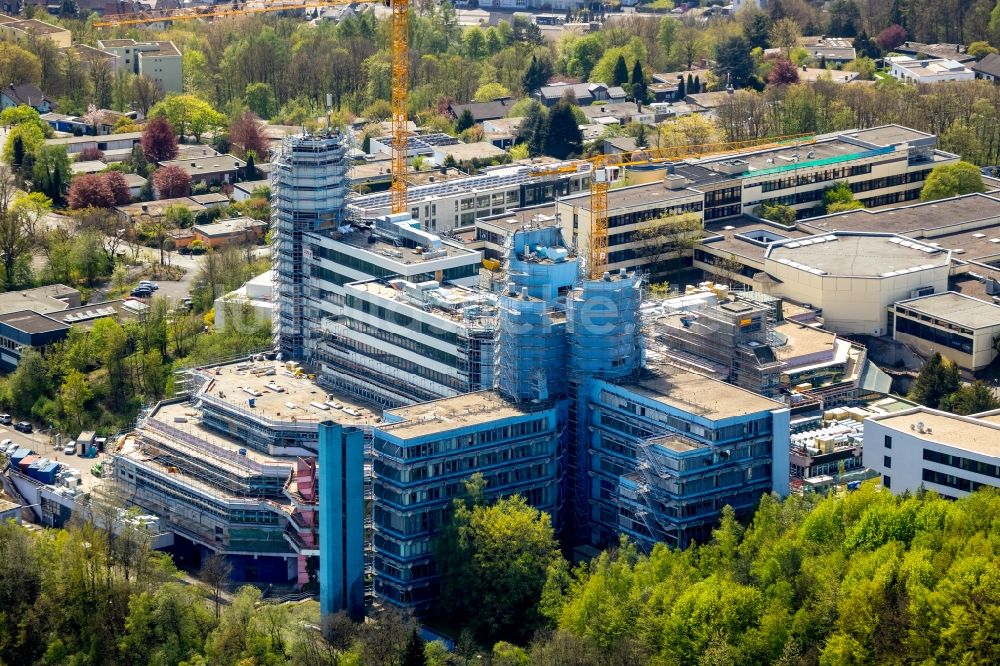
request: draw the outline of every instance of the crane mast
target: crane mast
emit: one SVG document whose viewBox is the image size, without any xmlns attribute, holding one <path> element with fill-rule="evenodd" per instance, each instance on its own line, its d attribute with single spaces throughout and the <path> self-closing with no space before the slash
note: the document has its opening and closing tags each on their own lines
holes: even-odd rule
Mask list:
<svg viewBox="0 0 1000 666">
<path fill-rule="evenodd" d="M 391 0 L 391 76 L 392 80 L 391 99 L 392 122 L 391 199 L 391 210 L 393 214 L 406 212 L 408 208 L 408 184 L 407 179 L 408 157 L 408 112 L 409 90 L 409 0 Z"/>
</svg>

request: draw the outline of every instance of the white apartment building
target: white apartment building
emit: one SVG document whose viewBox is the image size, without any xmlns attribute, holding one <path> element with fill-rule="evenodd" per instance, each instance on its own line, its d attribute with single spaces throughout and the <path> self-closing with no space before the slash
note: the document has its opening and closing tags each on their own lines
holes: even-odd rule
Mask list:
<svg viewBox="0 0 1000 666">
<path fill-rule="evenodd" d="M 864 429 L 864 465 L 880 473 L 885 487 L 894 493 L 915 492 L 922 487 L 950 498 L 962 497 L 982 487 L 1000 488 L 1000 411 L 987 412 L 976 416 L 962 416 L 921 407 L 867 418 Z"/>
<path fill-rule="evenodd" d="M 157 82 L 165 93 L 183 92 L 182 54 L 171 41 L 137 42 L 132 39 L 113 39 L 111 40 L 98 40 L 98 47 L 103 51 L 116 55 L 119 59 L 119 63 L 128 71 L 150 77 Z"/>
</svg>

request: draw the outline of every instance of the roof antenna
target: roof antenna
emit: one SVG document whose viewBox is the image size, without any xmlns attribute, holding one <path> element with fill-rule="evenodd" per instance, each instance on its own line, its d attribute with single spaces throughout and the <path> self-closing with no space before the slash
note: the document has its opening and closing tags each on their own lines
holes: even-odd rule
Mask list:
<svg viewBox="0 0 1000 666">
<path fill-rule="evenodd" d="M 327 124 L 328 134 L 332 134 L 332 106 L 333 98 L 332 93 L 327 93 L 326 96 L 327 120 Z"/>
</svg>

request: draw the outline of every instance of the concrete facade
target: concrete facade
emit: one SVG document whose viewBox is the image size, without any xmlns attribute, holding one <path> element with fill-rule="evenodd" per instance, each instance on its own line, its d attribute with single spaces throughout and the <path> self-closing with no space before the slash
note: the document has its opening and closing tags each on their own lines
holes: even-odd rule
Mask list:
<svg viewBox="0 0 1000 666">
<path fill-rule="evenodd" d="M 1000 336 L 1000 306 L 951 291 L 902 301 L 891 306 L 890 313 L 894 321 L 892 329 L 893 338 L 915 348 L 928 357 L 937 352 L 957 363 L 966 372 L 976 372 L 988 366 L 997 356 L 996 341 Z"/>
</svg>

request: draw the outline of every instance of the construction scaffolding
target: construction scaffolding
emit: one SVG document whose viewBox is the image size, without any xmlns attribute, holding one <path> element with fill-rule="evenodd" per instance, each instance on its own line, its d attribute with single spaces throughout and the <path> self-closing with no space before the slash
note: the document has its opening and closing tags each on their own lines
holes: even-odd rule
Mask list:
<svg viewBox="0 0 1000 666">
<path fill-rule="evenodd" d="M 284 140 L 271 172 L 272 204 L 274 300 L 276 304 L 274 323 L 275 342 L 285 359 L 307 360 L 308 352 L 307 346 L 308 332 L 316 323 L 310 321 L 307 302 L 310 296 L 308 284 L 310 262 L 303 235 L 309 232 L 338 228 L 344 223 L 349 180 L 348 139 L 338 131 L 329 130 L 322 134 L 289 137 Z"/>
<path fill-rule="evenodd" d="M 775 310 L 772 305 L 745 298 L 720 285 L 705 282 L 701 287 L 680 297 L 663 301 L 643 310 L 653 340 L 663 358 L 674 364 L 700 372 L 712 374 L 725 381 L 762 395 L 775 398 L 780 392 L 780 377 L 783 364 L 778 358 L 772 346 L 774 340 Z"/>
</svg>

